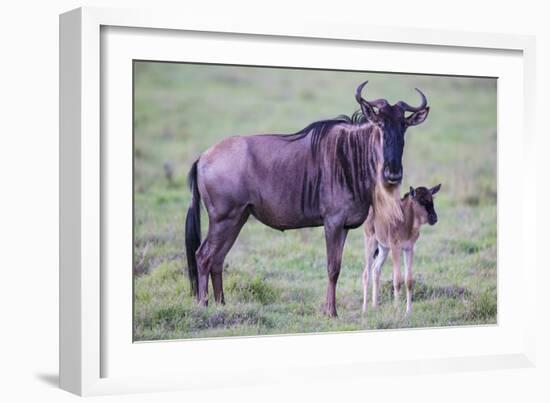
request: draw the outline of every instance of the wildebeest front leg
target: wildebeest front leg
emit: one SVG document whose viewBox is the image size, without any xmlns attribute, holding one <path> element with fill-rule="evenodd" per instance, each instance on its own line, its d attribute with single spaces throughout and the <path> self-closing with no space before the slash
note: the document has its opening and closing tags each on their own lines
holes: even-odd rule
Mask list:
<svg viewBox="0 0 550 403">
<path fill-rule="evenodd" d="M 340 271 L 342 255 L 343 249 L 347 234 L 347 229 L 344 228 L 343 223 L 332 223 L 329 221 L 325 223 L 325 233 L 327 252 L 327 258 L 328 262 L 327 266 L 328 274 L 328 283 L 325 307 L 325 314 L 331 317 L 337 317 L 336 304 L 336 286 Z"/>
</svg>

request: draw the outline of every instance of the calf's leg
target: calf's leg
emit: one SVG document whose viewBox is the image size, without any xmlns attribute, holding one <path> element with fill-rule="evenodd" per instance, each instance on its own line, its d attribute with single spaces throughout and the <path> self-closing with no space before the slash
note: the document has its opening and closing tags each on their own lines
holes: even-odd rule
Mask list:
<svg viewBox="0 0 550 403">
<path fill-rule="evenodd" d="M 366 314 L 368 310 L 368 292 L 369 282 L 371 274 L 374 258 L 374 254 L 376 250 L 377 246 L 377 242 L 375 238 L 364 233 L 365 259 L 365 265 L 362 278 L 363 292 L 363 302 L 362 311 Z"/>
<path fill-rule="evenodd" d="M 381 271 L 382 267 L 389 253 L 389 248 L 385 247 L 378 243 L 378 253 L 374 261 L 373 266 L 373 283 L 372 302 L 373 308 L 377 308 L 379 301 L 380 279 Z"/>
<path fill-rule="evenodd" d="M 413 258 L 414 252 L 412 248 L 404 251 L 405 278 L 405 282 L 407 289 L 406 297 L 407 297 L 406 313 L 409 314 L 412 312 L 412 296 L 414 283 L 413 276 L 412 268 L 413 264 Z"/>
<path fill-rule="evenodd" d="M 400 260 L 401 256 L 401 249 L 398 247 L 392 247 L 391 253 L 392 251 L 393 275 L 394 300 L 394 301 L 397 306 L 399 300 L 401 284 Z"/>
</svg>

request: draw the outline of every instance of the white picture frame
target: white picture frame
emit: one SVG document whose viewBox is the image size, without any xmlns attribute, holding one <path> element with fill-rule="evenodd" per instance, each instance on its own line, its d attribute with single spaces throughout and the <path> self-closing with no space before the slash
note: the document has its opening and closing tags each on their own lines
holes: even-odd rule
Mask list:
<svg viewBox="0 0 550 403">
<path fill-rule="evenodd" d="M 536 284 L 526 280 L 536 276 L 535 253 L 527 253 L 529 245 L 534 245 L 535 213 L 533 192 L 524 192 L 520 215 L 507 216 L 506 183 L 513 180 L 524 189 L 533 189 L 535 178 L 512 173 L 503 162 L 514 147 L 501 139 L 511 138 L 513 128 L 522 141 L 516 151 L 527 161 L 534 155 L 533 104 L 535 83 L 534 38 L 527 36 L 425 30 L 305 22 L 299 24 L 252 20 L 245 23 L 210 19 L 159 11 L 80 8 L 60 16 L 60 384 L 62 388 L 80 395 L 145 392 L 230 385 L 242 386 L 270 382 L 293 382 L 299 372 L 302 379 L 323 380 L 333 371 L 342 378 L 384 373 L 388 374 L 527 367 L 535 363 L 535 316 Z M 185 39 L 186 32 L 199 42 L 214 35 L 212 42 L 194 46 L 193 61 L 238 61 L 242 64 L 270 65 L 269 56 L 282 52 L 293 54 L 292 46 L 311 46 L 312 41 L 338 49 L 370 45 L 384 52 L 386 47 L 426 56 L 432 67 L 419 64 L 401 70 L 451 74 L 467 71 L 455 62 L 470 53 L 488 64 L 468 65 L 482 75 L 499 68 L 504 72 L 499 92 L 499 322 L 498 326 L 436 330 L 410 330 L 319 335 L 289 336 L 183 341 L 133 344 L 123 315 L 127 315 L 127 306 L 108 297 L 117 289 L 123 297 L 129 293 L 123 277 L 113 279 L 105 270 L 111 249 L 105 240 L 105 227 L 126 228 L 128 224 L 111 224 L 109 193 L 113 192 L 112 182 L 123 183 L 125 171 L 117 171 L 109 161 L 114 155 L 122 157 L 120 166 L 128 166 L 127 137 L 108 135 L 113 126 L 120 123 L 121 133 L 128 133 L 128 101 L 131 97 L 126 80 L 106 80 L 104 76 L 124 78 L 129 59 L 171 60 L 173 45 Z M 363 344 L 399 345 L 406 331 L 408 339 L 425 348 L 404 357 L 401 353 L 378 355 L 364 347 L 369 356 L 352 354 Z M 201 46 L 216 46 L 235 37 L 243 47 L 269 43 L 275 48 L 268 54 L 239 50 L 236 41 L 227 54 L 201 55 Z M 225 354 L 230 361 L 243 361 L 232 368 L 231 377 L 223 365 L 215 372 L 199 362 L 201 354 Z M 350 347 L 340 360 L 317 360 L 313 350 L 320 346 L 343 342 Z M 523 108 L 513 114 L 504 113 L 514 107 L 501 97 L 502 91 L 521 97 Z M 522 267 L 521 277 L 514 283 L 502 261 Z M 112 112 L 120 100 L 120 122 L 111 122 Z M 429 52 L 446 52 L 450 59 L 445 64 Z M 145 367 L 156 366 L 156 375 L 139 368 L 135 362 L 143 362 Z M 465 344 L 462 349 L 444 346 L 458 340 Z M 282 360 L 279 348 L 296 353 Z M 351 66 L 332 64 L 332 68 L 365 68 L 360 64 Z M 510 297 L 512 288 L 517 291 L 520 306 Z M 130 42 L 139 36 L 139 48 Z M 387 55 L 386 64 L 398 57 Z M 183 365 L 177 354 L 188 358 Z M 382 63 L 371 68 L 385 70 Z M 420 63 L 420 57 L 410 63 Z"/>
</svg>

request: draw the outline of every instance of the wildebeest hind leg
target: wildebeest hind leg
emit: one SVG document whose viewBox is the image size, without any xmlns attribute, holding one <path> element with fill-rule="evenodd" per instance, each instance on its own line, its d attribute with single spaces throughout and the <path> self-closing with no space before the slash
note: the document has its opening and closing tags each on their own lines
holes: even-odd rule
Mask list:
<svg viewBox="0 0 550 403">
<path fill-rule="evenodd" d="M 202 244 L 197 255 L 199 271 L 199 302 L 203 305 L 207 305 L 208 299 L 208 276 L 211 276 L 214 295 L 214 298 L 217 303 L 224 303 L 223 285 L 222 276 L 224 259 L 235 241 L 242 227 L 248 218 L 249 214 L 247 208 L 239 209 L 220 219 L 210 218 L 208 234 L 204 242 L 204 250 Z"/>
</svg>

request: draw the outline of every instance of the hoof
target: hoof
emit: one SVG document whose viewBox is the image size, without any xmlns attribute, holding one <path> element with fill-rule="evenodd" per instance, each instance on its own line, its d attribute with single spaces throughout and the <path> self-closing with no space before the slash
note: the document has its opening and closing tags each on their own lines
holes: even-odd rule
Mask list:
<svg viewBox="0 0 550 403">
<path fill-rule="evenodd" d="M 325 309 L 324 314 L 329 317 L 334 318 L 336 318 L 338 316 L 336 310 L 334 309 Z"/>
</svg>

